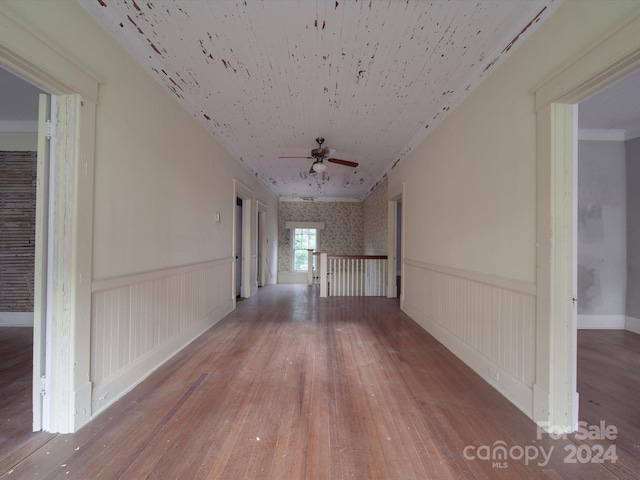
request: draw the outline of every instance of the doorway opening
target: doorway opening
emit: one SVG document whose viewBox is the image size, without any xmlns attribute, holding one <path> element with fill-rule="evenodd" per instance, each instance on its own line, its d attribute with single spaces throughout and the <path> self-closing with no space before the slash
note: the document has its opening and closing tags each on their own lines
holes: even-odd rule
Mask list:
<svg viewBox="0 0 640 480">
<path fill-rule="evenodd" d="M 257 204 L 257 229 L 256 227 L 257 235 L 257 262 L 256 273 L 257 287 L 263 287 L 266 283 L 267 257 L 266 250 L 267 252 L 266 220 L 266 205 L 265 205 L 258 201 Z"/>
<path fill-rule="evenodd" d="M 253 215 L 253 192 L 237 180 L 234 180 L 234 197 L 233 258 L 234 262 L 232 280 L 234 302 L 247 298 L 258 291 L 255 270 L 255 256 L 252 256 L 252 246 L 256 246 L 253 240 L 255 227 L 252 229 Z"/>
<path fill-rule="evenodd" d="M 396 273 L 396 298 L 399 303 L 402 288 L 402 252 L 401 248 L 402 244 L 402 200 L 401 198 L 395 202 L 397 207 L 396 216 L 396 259 L 395 263 Z"/>
<path fill-rule="evenodd" d="M 32 436 L 32 431 L 42 431 L 43 404 L 41 394 L 40 378 L 45 373 L 45 327 L 41 309 L 46 297 L 46 263 L 48 246 L 46 240 L 46 216 L 48 201 L 42 194 L 40 184 L 48 182 L 48 151 L 44 139 L 44 115 L 42 99 L 48 105 L 50 97 L 32 84 L 4 69 L 0 69 L 0 181 L 0 283 L 0 342 L 2 346 L 0 360 L 0 393 L 4 399 L 0 411 L 12 413 L 2 417 L 11 418 L 10 431 L 5 437 L 6 442 L 0 442 L 0 458 L 22 444 Z"/>
<path fill-rule="evenodd" d="M 577 143 L 574 179 L 574 266 L 573 274 L 577 289 L 576 336 L 577 356 L 575 360 L 579 398 L 578 420 L 592 426 L 602 421 L 625 430 L 627 435 L 637 438 L 638 431 L 634 426 L 635 413 L 640 405 L 631 391 L 638 388 L 638 376 L 634 374 L 640 353 L 640 268 L 637 261 L 640 256 L 640 189 L 638 183 L 640 172 L 640 68 L 609 85 L 577 104 Z M 617 447 L 623 450 L 629 447 L 622 439 Z M 601 376 L 600 370 L 608 372 Z"/>
<path fill-rule="evenodd" d="M 640 45 L 636 36 L 628 34 L 640 25 L 637 17 L 605 35 L 597 45 L 567 66 L 562 66 L 562 74 L 555 73 L 535 90 L 537 118 L 537 156 L 538 160 L 537 211 L 537 247 L 536 344 L 547 348 L 536 357 L 536 378 L 533 387 L 533 417 L 543 429 L 564 432 L 575 431 L 578 426 L 577 361 L 577 295 L 575 247 L 575 215 L 574 183 L 577 145 L 577 118 L 576 105 L 640 67 Z"/>
<path fill-rule="evenodd" d="M 243 254 L 242 250 L 243 240 L 243 202 L 240 197 L 236 197 L 235 216 L 235 273 L 236 277 L 235 284 L 235 296 L 237 301 L 241 300 L 243 296 L 242 284 L 243 264 Z"/>
<path fill-rule="evenodd" d="M 640 330 L 640 266 L 636 266 L 635 258 L 640 258 L 640 234 L 639 227 L 640 197 L 637 179 L 640 150 L 640 69 L 628 75 L 578 104 L 578 140 L 576 170 L 574 185 L 574 206 L 577 237 L 574 246 L 576 258 L 574 273 L 577 279 L 578 329 L 619 329 Z"/>
<path fill-rule="evenodd" d="M 403 220 L 405 208 L 404 200 L 404 182 L 388 191 L 387 195 L 388 203 L 388 263 L 387 298 L 396 298 L 401 308 L 403 304 L 403 285 L 402 281 L 404 266 L 403 260 L 404 256 L 404 222 Z"/>
</svg>

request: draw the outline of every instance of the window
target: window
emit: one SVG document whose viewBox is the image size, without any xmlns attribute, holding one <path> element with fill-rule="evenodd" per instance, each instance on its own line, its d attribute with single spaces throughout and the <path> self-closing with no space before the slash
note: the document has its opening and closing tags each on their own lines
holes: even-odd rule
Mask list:
<svg viewBox="0 0 640 480">
<path fill-rule="evenodd" d="M 316 250 L 320 247 L 319 236 L 321 230 L 325 227 L 324 222 L 286 221 L 286 228 L 290 230 L 291 237 L 291 245 L 290 249 L 291 257 L 291 271 L 299 274 L 308 270 L 308 249 L 312 249 Z"/>
<path fill-rule="evenodd" d="M 293 271 L 308 271 L 308 250 L 311 249 L 315 250 L 317 246 L 317 228 L 295 228 L 292 230 L 293 234 L 293 253 L 292 257 L 293 261 Z"/>
</svg>

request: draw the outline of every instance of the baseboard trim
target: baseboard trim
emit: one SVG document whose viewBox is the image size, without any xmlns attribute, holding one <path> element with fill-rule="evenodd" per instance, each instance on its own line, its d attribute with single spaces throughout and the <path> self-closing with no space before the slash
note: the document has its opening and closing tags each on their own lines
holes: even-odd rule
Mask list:
<svg viewBox="0 0 640 480">
<path fill-rule="evenodd" d="M 411 318 L 462 361 L 518 408 L 529 417 L 533 419 L 533 388 L 526 385 L 507 371 L 430 318 L 411 306 L 407 301 L 402 308 Z"/>
<path fill-rule="evenodd" d="M 625 329 L 625 315 L 589 315 L 579 314 L 577 318 L 577 329 Z"/>
<path fill-rule="evenodd" d="M 34 316 L 33 312 L 0 312 L 0 327 L 33 327 L 34 323 Z"/>
<path fill-rule="evenodd" d="M 67 432 L 69 433 L 76 432 L 91 420 L 91 412 L 86 408 L 80 408 L 79 406 L 83 405 L 90 406 L 91 402 L 92 389 L 93 387 L 92 382 L 88 381 L 82 384 L 75 390 L 74 395 L 75 408 L 74 423 L 72 432 Z"/>
<path fill-rule="evenodd" d="M 625 319 L 625 329 L 634 333 L 640 334 L 640 319 L 634 317 L 626 316 Z"/>
</svg>

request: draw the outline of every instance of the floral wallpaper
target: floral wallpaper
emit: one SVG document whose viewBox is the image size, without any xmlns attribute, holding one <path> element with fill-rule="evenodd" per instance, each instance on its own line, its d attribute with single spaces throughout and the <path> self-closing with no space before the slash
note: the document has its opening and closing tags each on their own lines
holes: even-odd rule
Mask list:
<svg viewBox="0 0 640 480">
<path fill-rule="evenodd" d="M 386 255 L 388 246 L 387 235 L 387 188 L 388 190 L 386 177 L 370 194 L 364 202 L 280 202 L 278 219 L 278 271 L 289 271 L 291 267 L 291 231 L 285 227 L 287 221 L 310 222 L 325 222 L 325 227 L 319 234 L 319 250 L 334 254 L 349 255 Z"/>
<path fill-rule="evenodd" d="M 363 203 L 363 239 L 364 255 L 387 255 L 388 243 L 388 204 L 387 200 L 388 182 L 386 177 L 369 195 Z"/>
<path fill-rule="evenodd" d="M 278 271 L 287 271 L 291 270 L 291 231 L 286 228 L 286 222 L 290 221 L 311 222 L 325 222 L 325 228 L 319 232 L 319 250 L 325 251 L 332 254 L 349 255 L 363 255 L 363 202 L 280 202 L 279 206 L 278 237 Z"/>
</svg>

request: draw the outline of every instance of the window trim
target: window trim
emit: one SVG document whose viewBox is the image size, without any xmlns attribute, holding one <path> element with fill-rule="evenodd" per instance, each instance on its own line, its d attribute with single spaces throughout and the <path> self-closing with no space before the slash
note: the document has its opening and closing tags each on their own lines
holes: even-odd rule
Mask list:
<svg viewBox="0 0 640 480">
<path fill-rule="evenodd" d="M 303 273 L 303 270 L 295 270 L 295 246 L 294 235 L 295 229 L 316 229 L 316 241 L 317 249 L 320 244 L 320 239 L 321 231 L 325 226 L 324 222 L 311 222 L 289 221 L 285 223 L 286 228 L 290 230 L 290 271 L 294 273 Z"/>
</svg>

